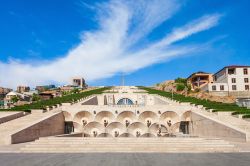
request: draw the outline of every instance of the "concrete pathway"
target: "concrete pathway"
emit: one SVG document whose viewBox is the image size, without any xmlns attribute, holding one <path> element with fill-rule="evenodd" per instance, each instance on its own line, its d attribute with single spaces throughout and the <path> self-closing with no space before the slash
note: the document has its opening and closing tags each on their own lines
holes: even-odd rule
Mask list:
<svg viewBox="0 0 250 166">
<path fill-rule="evenodd" d="M 212 166 L 249 166 L 250 160 L 250 153 L 226 153 L 192 154 L 188 154 L 182 153 L 176 154 L 152 153 L 154 154 L 146 153 L 103 153 L 99 154 L 93 153 L 88 153 L 86 154 L 0 154 L 0 160 L 1 166 L 65 166 Z"/>
</svg>

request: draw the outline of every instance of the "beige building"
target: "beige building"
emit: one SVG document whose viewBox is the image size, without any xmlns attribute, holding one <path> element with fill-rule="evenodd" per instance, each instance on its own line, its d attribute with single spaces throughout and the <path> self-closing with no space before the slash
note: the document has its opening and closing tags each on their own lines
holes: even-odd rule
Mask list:
<svg viewBox="0 0 250 166">
<path fill-rule="evenodd" d="M 6 95 L 7 94 L 12 91 L 12 89 L 0 87 L 0 101 L 2 98 L 3 100 Z"/>
<path fill-rule="evenodd" d="M 213 82 L 202 88 L 202 90 L 208 91 L 210 93 L 217 95 L 225 96 L 226 95 L 231 95 L 235 96 L 239 98 L 243 98 L 250 97 L 250 66 L 226 66 L 213 75 Z"/>
<path fill-rule="evenodd" d="M 215 113 L 210 110 L 204 108 L 200 105 L 196 105 L 188 103 L 182 103 L 154 94 L 150 94 L 145 91 L 132 86 L 115 87 L 100 94 L 93 95 L 70 103 L 64 103 L 51 107 L 46 108 L 46 110 L 31 110 L 31 114 L 25 116 L 2 124 L 0 126 L 0 144 L 11 144 L 32 141 L 36 141 L 19 146 L 18 152 L 51 152 L 74 152 L 146 152 L 233 152 L 238 150 L 232 142 L 245 142 L 250 140 L 250 123 L 239 118 L 231 116 L 228 112 L 223 112 Z"/>
<path fill-rule="evenodd" d="M 6 106 L 12 105 L 13 104 L 12 100 L 15 96 L 16 97 L 21 101 L 30 101 L 30 96 L 20 93 L 12 91 L 13 92 L 9 92 L 8 95 L 7 93 L 4 99 L 5 105 Z"/>
<path fill-rule="evenodd" d="M 194 73 L 187 78 L 187 82 L 190 86 L 191 84 L 191 90 L 199 89 L 205 86 L 209 83 L 213 82 L 213 75 L 209 73 L 201 72 L 198 72 Z"/>
<path fill-rule="evenodd" d="M 189 133 L 190 109 L 184 105 L 176 107 L 172 101 L 163 99 L 162 97 L 154 95 L 150 95 L 135 87 L 122 86 L 120 87 L 116 87 L 106 93 L 94 96 L 77 106 L 70 106 L 70 112 L 66 105 L 63 109 L 66 123 L 65 129 L 66 133 L 83 133 L 83 137 L 157 137 L 161 136 L 163 137 L 187 134 Z"/>
<path fill-rule="evenodd" d="M 63 92 L 69 92 L 75 89 L 75 86 L 66 85 L 68 86 L 64 86 L 60 87 L 60 90 Z"/>
<path fill-rule="evenodd" d="M 18 86 L 17 89 L 18 94 L 19 93 L 28 92 L 30 91 L 30 87 L 28 86 Z"/>
</svg>

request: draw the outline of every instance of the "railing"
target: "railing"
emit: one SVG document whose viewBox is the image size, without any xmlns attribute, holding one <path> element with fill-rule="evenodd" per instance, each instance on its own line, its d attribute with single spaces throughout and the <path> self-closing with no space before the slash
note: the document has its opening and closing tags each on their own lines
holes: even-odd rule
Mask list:
<svg viewBox="0 0 250 166">
<path fill-rule="evenodd" d="M 127 107 L 132 108 L 139 107 L 143 107 L 146 105 L 141 105 L 136 104 L 132 105 L 108 105 L 106 106 L 112 107 L 116 107 L 123 108 Z"/>
</svg>

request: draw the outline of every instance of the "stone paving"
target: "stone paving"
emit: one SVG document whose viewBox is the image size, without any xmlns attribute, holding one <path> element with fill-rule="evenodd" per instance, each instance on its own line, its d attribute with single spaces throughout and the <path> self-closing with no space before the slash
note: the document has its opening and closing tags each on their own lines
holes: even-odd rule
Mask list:
<svg viewBox="0 0 250 166">
<path fill-rule="evenodd" d="M 0 160 L 1 166 L 249 166 L 250 160 L 250 153 L 210 153 L 208 154 L 204 153 L 200 154 L 194 153 L 189 154 L 185 153 L 174 154 L 156 153 L 153 154 L 149 153 L 89 153 L 85 154 L 0 154 Z"/>
</svg>

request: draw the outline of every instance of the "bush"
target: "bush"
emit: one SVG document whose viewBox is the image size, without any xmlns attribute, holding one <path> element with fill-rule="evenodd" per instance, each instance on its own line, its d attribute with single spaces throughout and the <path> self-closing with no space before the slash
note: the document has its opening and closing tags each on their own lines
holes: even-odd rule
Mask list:
<svg viewBox="0 0 250 166">
<path fill-rule="evenodd" d="M 175 78 L 175 83 L 181 83 L 185 85 L 187 84 L 187 79 L 183 78 L 179 78 L 179 76 L 176 80 Z"/>
<path fill-rule="evenodd" d="M 109 87 L 103 87 L 105 88 L 101 88 L 88 91 L 79 93 L 71 94 L 64 96 L 60 97 L 56 97 L 49 100 L 42 100 L 28 104 L 20 106 L 17 106 L 10 109 L 6 109 L 0 110 L 1 111 L 26 111 L 28 112 L 33 109 L 44 109 L 48 106 L 50 107 L 58 104 L 65 103 L 69 103 L 80 99 L 94 94 L 99 94 L 104 93 L 102 92 L 111 88 Z"/>
<path fill-rule="evenodd" d="M 231 104 L 219 102 L 211 101 L 188 96 L 187 97 L 183 95 L 179 94 L 174 94 L 173 99 L 178 101 L 181 102 L 189 102 L 196 105 L 202 105 L 208 109 L 213 109 L 215 113 L 216 112 L 223 111 L 231 112 L 235 112 L 232 114 L 246 114 L 246 115 L 242 117 L 249 117 L 250 113 L 250 109 L 248 109 L 245 107 L 239 107 L 239 106 L 235 104 Z M 145 87 L 138 87 L 145 90 L 150 94 L 157 94 L 171 99 L 172 98 L 172 94 L 169 92 L 157 90 Z"/>
<path fill-rule="evenodd" d="M 33 94 L 32 97 L 32 101 L 39 101 L 41 99 L 39 95 L 37 94 Z"/>
<path fill-rule="evenodd" d="M 196 94 L 198 92 L 200 92 L 200 90 L 201 89 L 197 88 L 195 90 Z"/>
<path fill-rule="evenodd" d="M 183 91 L 185 89 L 185 85 L 181 83 L 178 83 L 176 86 L 176 90 L 179 91 Z"/>
<path fill-rule="evenodd" d="M 243 118 L 250 118 L 250 114 L 246 114 L 248 115 L 244 115 Z"/>
</svg>

